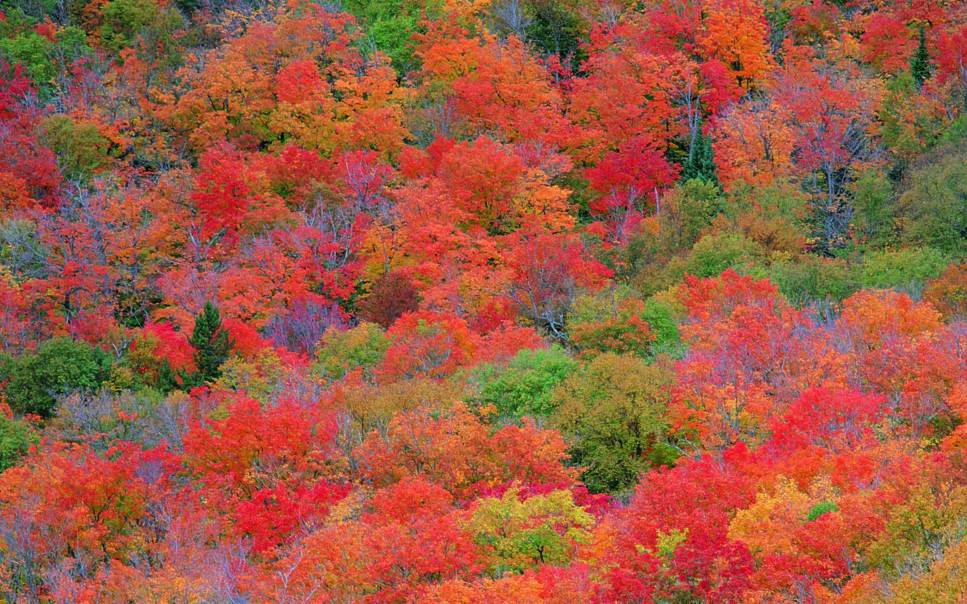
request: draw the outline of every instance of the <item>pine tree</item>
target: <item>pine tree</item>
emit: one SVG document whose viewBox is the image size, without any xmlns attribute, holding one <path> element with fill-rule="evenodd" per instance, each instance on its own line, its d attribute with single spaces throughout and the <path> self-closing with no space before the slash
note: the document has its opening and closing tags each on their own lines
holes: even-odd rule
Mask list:
<svg viewBox="0 0 967 604">
<path fill-rule="evenodd" d="M 189 341 L 195 349 L 194 359 L 196 366 L 196 373 L 185 381 L 193 385 L 201 385 L 220 376 L 220 367 L 227 357 L 232 344 L 227 333 L 222 327 L 218 310 L 211 302 L 207 302 L 201 313 L 196 319 L 194 329 Z"/>
<path fill-rule="evenodd" d="M 918 90 L 922 88 L 923 83 L 930 77 L 932 68 L 926 42 L 925 28 L 921 25 L 919 29 L 919 43 L 917 49 L 911 58 L 910 67 L 911 73 L 916 83 Z"/>
</svg>

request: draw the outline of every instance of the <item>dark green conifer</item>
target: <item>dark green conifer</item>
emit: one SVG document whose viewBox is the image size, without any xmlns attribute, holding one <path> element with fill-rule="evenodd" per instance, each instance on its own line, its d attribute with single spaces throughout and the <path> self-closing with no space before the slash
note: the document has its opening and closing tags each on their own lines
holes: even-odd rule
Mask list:
<svg viewBox="0 0 967 604">
<path fill-rule="evenodd" d="M 718 184 L 715 161 L 710 137 L 699 131 L 696 137 L 695 142 L 690 154 L 682 164 L 681 180 L 684 182 L 696 178 Z"/>
<path fill-rule="evenodd" d="M 918 90 L 922 87 L 923 83 L 931 76 L 932 68 L 926 42 L 926 35 L 924 26 L 922 24 L 919 29 L 919 43 L 915 52 L 911 58 L 910 67 L 912 76 L 916 83 Z"/>
<path fill-rule="evenodd" d="M 222 327 L 218 310 L 211 302 L 206 302 L 205 307 L 197 318 L 192 335 L 189 341 L 195 349 L 194 357 L 197 370 L 190 381 L 194 385 L 200 385 L 219 377 L 221 366 L 227 358 L 231 347 L 231 342 L 227 333 Z"/>
</svg>

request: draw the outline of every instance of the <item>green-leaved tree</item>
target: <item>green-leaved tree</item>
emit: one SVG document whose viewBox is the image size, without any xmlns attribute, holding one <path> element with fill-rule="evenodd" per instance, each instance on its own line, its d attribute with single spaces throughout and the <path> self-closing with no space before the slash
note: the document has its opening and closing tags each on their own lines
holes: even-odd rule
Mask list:
<svg viewBox="0 0 967 604">
<path fill-rule="evenodd" d="M 110 360 L 105 352 L 87 343 L 66 338 L 53 338 L 42 343 L 35 353 L 27 353 L 16 360 L 12 365 L 6 392 L 9 403 L 14 410 L 22 414 L 31 413 L 46 417 L 53 416 L 58 397 L 80 391 L 94 391 L 107 379 L 110 368 Z"/>
</svg>

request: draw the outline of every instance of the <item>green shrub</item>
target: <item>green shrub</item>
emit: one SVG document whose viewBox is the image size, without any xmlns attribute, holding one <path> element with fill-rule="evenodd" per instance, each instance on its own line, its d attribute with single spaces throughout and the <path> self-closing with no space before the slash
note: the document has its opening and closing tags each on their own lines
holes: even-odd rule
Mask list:
<svg viewBox="0 0 967 604">
<path fill-rule="evenodd" d="M 866 256 L 861 273 L 861 285 L 868 288 L 890 288 L 920 293 L 926 282 L 939 276 L 947 266 L 949 260 L 941 251 L 931 248 L 904 248 L 895 251 L 889 250 L 872 252 Z"/>
<path fill-rule="evenodd" d="M 0 472 L 16 465 L 29 449 L 37 440 L 37 436 L 27 423 L 21 420 L 13 420 L 0 415 Z"/>
<path fill-rule="evenodd" d="M 317 360 L 313 367 L 314 373 L 324 380 L 339 380 L 351 370 L 359 368 L 366 372 L 376 365 L 382 358 L 389 345 L 389 340 L 380 325 L 364 322 L 351 329 L 343 331 L 335 329 L 328 329 L 321 340 L 317 354 Z"/>
<path fill-rule="evenodd" d="M 0 388 L 4 383 L 8 382 L 16 365 L 16 359 L 9 354 L 0 352 Z"/>
<path fill-rule="evenodd" d="M 660 214 L 661 228 L 660 236 L 667 239 L 666 246 L 672 250 L 687 250 L 698 241 L 703 231 L 710 226 L 714 218 L 725 210 L 726 204 L 721 191 L 715 183 L 704 179 L 695 178 L 686 181 L 676 187 L 663 206 Z"/>
<path fill-rule="evenodd" d="M 839 511 L 835 502 L 829 501 L 823 501 L 814 505 L 809 511 L 807 515 L 807 520 L 811 522 L 828 513 Z"/>
<path fill-rule="evenodd" d="M 34 413 L 46 418 L 53 414 L 58 397 L 77 391 L 94 391 L 108 378 L 111 362 L 103 351 L 86 343 L 65 338 L 54 338 L 41 344 L 35 353 L 24 355 L 15 361 L 7 388 L 7 397 L 12 408 L 19 413 Z"/>
<path fill-rule="evenodd" d="M 424 10 L 430 18 L 437 13 L 441 3 L 433 0 L 414 2 L 399 0 L 346 0 L 343 5 L 346 11 L 354 15 L 364 27 L 376 48 L 391 58 L 394 67 L 401 75 L 419 67 L 419 62 L 414 56 L 415 43 L 411 36 L 420 30 L 420 23 Z"/>
<path fill-rule="evenodd" d="M 29 29 L 12 36 L 0 39 L 0 57 L 13 64 L 21 65 L 29 78 L 33 80 L 44 95 L 48 95 L 53 89 L 55 80 L 62 69 L 70 67 L 74 60 L 92 52 L 86 42 L 86 36 L 82 29 L 74 27 L 66 27 L 58 31 L 55 42 Z"/>
<path fill-rule="evenodd" d="M 530 350 L 522 350 L 513 357 L 506 368 L 502 370 L 491 368 L 483 373 L 481 382 L 479 400 L 484 403 L 494 405 L 501 416 L 515 418 L 526 416 L 545 417 L 552 412 L 551 394 L 553 389 L 577 369 L 578 363 L 559 347 L 556 346 L 548 349 Z"/>
<path fill-rule="evenodd" d="M 21 33 L 14 37 L 0 40 L 0 53 L 12 63 L 21 65 L 28 77 L 38 84 L 44 84 L 50 82 L 55 74 L 54 67 L 48 58 L 52 44 L 48 39 L 32 31 Z"/>
<path fill-rule="evenodd" d="M 754 242 L 738 234 L 732 233 L 707 235 L 697 242 L 689 254 L 685 264 L 685 269 L 687 273 L 704 278 L 717 276 L 727 269 L 753 264 L 762 254 L 762 248 Z"/>
<path fill-rule="evenodd" d="M 963 144 L 963 140 L 967 140 L 967 115 L 961 115 L 947 126 L 941 134 L 938 140 L 939 144 Z"/>
<path fill-rule="evenodd" d="M 899 198 L 899 209 L 902 241 L 906 244 L 933 247 L 955 257 L 962 258 L 967 254 L 967 151 L 949 152 L 938 162 L 911 173 L 909 180 L 914 184 Z"/>
<path fill-rule="evenodd" d="M 809 254 L 795 256 L 783 256 L 775 260 L 767 269 L 763 269 L 758 276 L 767 278 L 777 285 L 785 298 L 795 305 L 800 307 L 812 301 L 841 301 L 849 296 L 859 288 L 858 280 L 845 260 L 836 258 L 826 258 Z"/>
<path fill-rule="evenodd" d="M 47 276 L 48 263 L 47 258 L 48 252 L 38 232 L 37 226 L 33 221 L 20 218 L 11 218 L 6 220 L 0 220 L 0 264 L 7 269 L 18 282 L 31 278 L 43 278 Z"/>
<path fill-rule="evenodd" d="M 570 59 L 576 67 L 586 55 L 581 43 L 586 35 L 588 24 L 577 11 L 563 3 L 541 1 L 524 2 L 525 11 L 529 13 L 531 20 L 526 30 L 526 40 L 537 47 L 542 55 L 556 54 L 565 59 Z"/>
<path fill-rule="evenodd" d="M 66 177 L 76 179 L 87 180 L 95 173 L 109 164 L 112 152 L 112 142 L 101 134 L 100 130 L 94 122 L 75 120 L 68 116 L 60 114 L 47 118 L 41 126 L 41 138 L 57 155 L 58 163 Z"/>
<path fill-rule="evenodd" d="M 157 21 L 160 14 L 160 10 L 158 4 L 152 0 L 112 0 L 103 7 L 103 24 L 101 28 L 100 35 L 105 47 L 117 51 L 129 46 L 132 42 L 143 29 Z"/>
<path fill-rule="evenodd" d="M 920 91 L 917 83 L 911 73 L 900 73 L 886 84 L 878 115 L 881 122 L 880 139 L 899 161 L 902 166 L 936 144 L 943 131 L 944 119 L 928 109 L 928 105 L 920 101 Z"/>
<path fill-rule="evenodd" d="M 665 414 L 674 377 L 670 371 L 631 356 L 607 353 L 599 356 L 564 380 L 553 392 L 552 404 L 556 408 L 551 421 L 568 440 L 570 453 L 575 464 L 585 469 L 582 478 L 591 491 L 619 493 L 625 492 L 636 484 L 641 474 L 653 466 L 673 462 L 672 448 L 667 446 Z"/>
<path fill-rule="evenodd" d="M 679 358 L 683 352 L 683 347 L 678 326 L 679 322 L 678 312 L 667 302 L 652 295 L 645 303 L 643 317 L 648 323 L 656 338 L 652 345 L 652 356 L 666 354 Z"/>
<path fill-rule="evenodd" d="M 863 173 L 853 185 L 853 211 L 852 224 L 854 231 L 863 242 L 873 245 L 882 245 L 889 242 L 893 235 L 895 221 L 893 199 L 893 189 L 892 184 L 887 176 L 881 172 L 871 170 Z"/>
</svg>

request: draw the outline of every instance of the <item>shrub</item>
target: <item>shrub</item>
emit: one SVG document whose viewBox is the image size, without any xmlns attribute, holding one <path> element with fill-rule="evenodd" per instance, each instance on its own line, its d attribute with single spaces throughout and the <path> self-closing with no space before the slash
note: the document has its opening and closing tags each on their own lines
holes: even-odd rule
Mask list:
<svg viewBox="0 0 967 604">
<path fill-rule="evenodd" d="M 58 29 L 54 41 L 31 30 L 21 31 L 13 36 L 4 36 L 0 30 L 0 59 L 22 67 L 25 73 L 37 86 L 43 97 L 51 94 L 55 88 L 55 81 L 64 68 L 68 68 L 77 59 L 91 52 L 86 43 L 86 34 L 78 27 L 65 27 Z"/>
<path fill-rule="evenodd" d="M 926 282 L 939 276 L 947 266 L 947 259 L 941 251 L 933 248 L 905 248 L 894 251 L 889 250 L 869 253 L 866 257 L 861 274 L 861 284 L 868 288 L 891 288 L 919 293 Z"/>
<path fill-rule="evenodd" d="M 417 310 L 419 303 L 417 291 L 408 278 L 400 273 L 388 273 L 375 281 L 370 292 L 360 303 L 359 312 L 360 316 L 367 321 L 378 324 L 387 329 L 401 316 L 405 313 Z"/>
<path fill-rule="evenodd" d="M 88 179 L 95 173 L 107 166 L 111 160 L 112 142 L 102 134 L 94 122 L 75 120 L 65 115 L 53 115 L 45 120 L 41 127 L 42 139 L 57 155 L 60 167 L 66 177 L 84 180 Z"/>
<path fill-rule="evenodd" d="M 655 338 L 651 348 L 651 356 L 662 354 L 668 354 L 674 357 L 679 357 L 683 351 L 679 327 L 679 314 L 671 304 L 657 296 L 651 296 L 645 303 L 643 317 L 648 323 Z"/>
<path fill-rule="evenodd" d="M 713 219 L 725 209 L 725 200 L 719 188 L 712 182 L 702 179 L 690 179 L 677 186 L 665 202 L 660 213 L 661 235 L 666 238 L 671 250 L 684 250 L 689 248 L 699 239 L 701 235 L 712 223 Z"/>
<path fill-rule="evenodd" d="M 859 286 L 857 279 L 845 261 L 841 259 L 825 258 L 808 254 L 793 256 L 784 256 L 776 259 L 767 269 L 762 271 L 762 276 L 768 278 L 777 285 L 785 298 L 795 305 L 801 307 L 813 301 L 841 301 L 856 291 Z"/>
<path fill-rule="evenodd" d="M 948 318 L 961 317 L 967 317 L 967 264 L 950 264 L 941 276 L 929 283 L 924 293 L 924 298 Z"/>
<path fill-rule="evenodd" d="M 645 305 L 641 299 L 635 296 L 633 291 L 626 287 L 618 287 L 602 290 L 594 294 L 586 294 L 576 298 L 568 324 L 568 330 L 573 344 L 582 352 L 582 356 L 588 356 L 604 352 L 629 353 L 644 357 L 649 354 L 655 337 L 644 317 Z"/>
<path fill-rule="evenodd" d="M 654 465 L 667 462 L 668 449 L 665 438 L 666 426 L 665 416 L 673 377 L 669 371 L 628 355 L 616 355 L 608 353 L 597 357 L 581 369 L 568 377 L 553 393 L 552 404 L 556 409 L 551 420 L 566 437 L 574 463 L 584 468 L 583 480 L 591 491 L 621 492 L 633 487 L 642 472 Z"/>
<path fill-rule="evenodd" d="M 0 471 L 3 471 L 15 465 L 27 452 L 32 444 L 37 441 L 37 436 L 27 423 L 21 420 L 16 420 L 0 416 Z"/>
<path fill-rule="evenodd" d="M 901 239 L 909 245 L 930 246 L 951 255 L 962 257 L 967 253 L 967 178 L 967 153 L 948 153 L 937 163 L 911 173 L 910 180 L 913 184 L 911 188 L 903 193 L 899 200 L 899 212 L 901 220 Z"/>
<path fill-rule="evenodd" d="M 103 7 L 104 21 L 100 31 L 100 35 L 105 47 L 118 51 L 130 45 L 136 36 L 145 28 L 155 23 L 160 15 L 159 5 L 152 0 L 112 0 Z"/>
<path fill-rule="evenodd" d="M 695 276 L 705 278 L 719 276 L 724 270 L 751 264 L 761 255 L 762 249 L 754 242 L 740 235 L 732 233 L 724 233 L 705 236 L 695 244 L 688 256 L 685 266 L 686 272 Z"/>
<path fill-rule="evenodd" d="M 480 389 L 480 401 L 495 406 L 501 416 L 516 418 L 527 416 L 546 417 L 553 411 L 551 395 L 555 387 L 577 369 L 578 363 L 573 359 L 560 347 L 555 346 L 547 349 L 531 350 L 522 350 L 514 356 L 503 371 L 491 369 L 490 375 L 484 375 Z"/>
<path fill-rule="evenodd" d="M 108 377 L 111 362 L 103 351 L 86 343 L 65 338 L 54 338 L 41 344 L 35 354 L 25 354 L 15 362 L 7 389 L 7 397 L 12 408 L 21 413 L 34 413 L 44 417 L 51 417 L 59 397 L 72 392 L 96 390 Z"/>
<path fill-rule="evenodd" d="M 383 357 L 390 343 L 389 339 L 379 325 L 364 322 L 354 328 L 347 330 L 328 330 L 322 338 L 313 371 L 324 380 L 338 380 L 345 376 L 349 371 L 357 368 L 369 373 Z"/>
<path fill-rule="evenodd" d="M 816 520 L 824 515 L 828 513 L 837 512 L 838 508 L 834 501 L 823 501 L 814 505 L 809 511 L 807 515 L 807 520 L 811 522 Z"/>
<path fill-rule="evenodd" d="M 875 245 L 881 245 L 888 242 L 893 236 L 895 218 L 894 214 L 895 210 L 893 203 L 893 187 L 888 177 L 880 171 L 870 170 L 863 173 L 853 185 L 853 210 L 852 225 L 855 233 L 863 242 Z"/>
<path fill-rule="evenodd" d="M 581 356 L 585 357 L 606 352 L 627 353 L 641 357 L 645 357 L 650 353 L 655 337 L 643 316 L 645 308 L 644 302 L 636 298 L 629 298 L 616 304 L 609 314 L 595 321 L 572 324 L 569 329 L 573 344 L 582 351 Z"/>
</svg>

